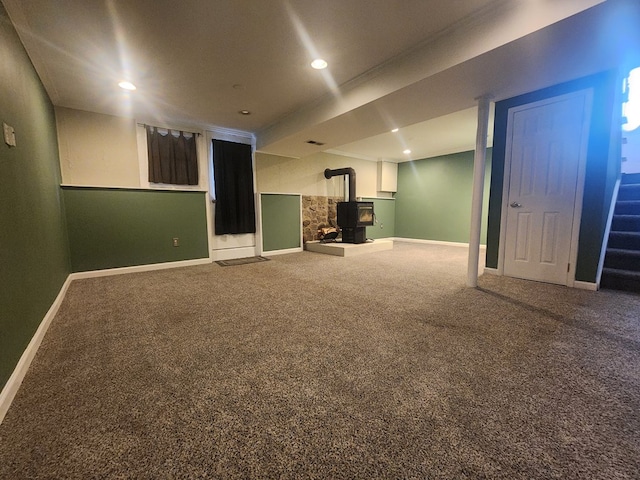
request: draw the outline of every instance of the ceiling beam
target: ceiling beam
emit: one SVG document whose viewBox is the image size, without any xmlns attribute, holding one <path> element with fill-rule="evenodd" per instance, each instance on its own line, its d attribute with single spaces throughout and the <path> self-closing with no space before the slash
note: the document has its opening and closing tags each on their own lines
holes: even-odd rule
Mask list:
<svg viewBox="0 0 640 480">
<path fill-rule="evenodd" d="M 498 0 L 479 14 L 466 18 L 407 52 L 371 70 L 339 87 L 338 91 L 328 94 L 257 133 L 257 148 L 268 153 L 271 146 L 278 144 L 317 125 L 321 125 L 423 80 L 445 71 L 481 55 L 599 4 L 605 0 Z"/>
</svg>

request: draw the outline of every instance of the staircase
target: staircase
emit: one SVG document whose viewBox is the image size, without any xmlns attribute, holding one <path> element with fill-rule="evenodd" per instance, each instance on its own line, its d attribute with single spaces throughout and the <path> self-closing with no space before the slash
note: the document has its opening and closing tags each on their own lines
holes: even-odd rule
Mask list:
<svg viewBox="0 0 640 480">
<path fill-rule="evenodd" d="M 640 293 L 640 174 L 623 174 L 615 207 L 600 285 L 604 288 L 623 290 Z"/>
</svg>

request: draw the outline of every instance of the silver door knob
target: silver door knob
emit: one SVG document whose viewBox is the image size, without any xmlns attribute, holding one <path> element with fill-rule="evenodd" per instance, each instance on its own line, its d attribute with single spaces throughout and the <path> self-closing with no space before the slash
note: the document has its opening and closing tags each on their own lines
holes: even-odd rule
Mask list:
<svg viewBox="0 0 640 480">
<path fill-rule="evenodd" d="M 519 203 L 514 201 L 509 205 L 513 208 L 519 208 L 523 206 Z"/>
</svg>

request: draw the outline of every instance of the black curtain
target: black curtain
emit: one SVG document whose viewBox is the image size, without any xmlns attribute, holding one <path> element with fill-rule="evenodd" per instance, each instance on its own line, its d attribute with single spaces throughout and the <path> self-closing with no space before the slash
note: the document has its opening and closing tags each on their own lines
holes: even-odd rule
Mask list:
<svg viewBox="0 0 640 480">
<path fill-rule="evenodd" d="M 166 135 L 159 133 L 157 127 L 147 126 L 147 138 L 149 169 L 149 182 L 182 185 L 198 185 L 198 170 L 196 146 L 196 134 L 187 138 L 181 130 L 176 138 L 170 129 Z"/>
<path fill-rule="evenodd" d="M 216 199 L 215 208 L 215 235 L 250 233 L 255 233 L 256 229 L 252 161 L 252 153 L 250 145 L 217 140 L 213 140 L 213 157 L 215 192 Z"/>
</svg>

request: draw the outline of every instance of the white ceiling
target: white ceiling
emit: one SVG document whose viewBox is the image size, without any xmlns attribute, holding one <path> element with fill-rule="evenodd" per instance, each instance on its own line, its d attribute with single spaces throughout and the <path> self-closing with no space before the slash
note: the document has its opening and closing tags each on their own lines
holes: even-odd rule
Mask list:
<svg viewBox="0 0 640 480">
<path fill-rule="evenodd" d="M 488 93 L 498 100 L 616 66 L 639 45 L 640 3 L 635 0 L 519 0 L 174 0 L 2 0 L 54 105 L 108 114 L 128 116 L 144 122 L 206 129 L 216 127 L 254 133 L 260 152 L 299 157 L 327 149 L 370 159 L 407 160 L 399 148 L 411 147 L 413 159 L 472 148 L 475 143 L 475 98 Z M 312 70 L 308 63 L 318 55 L 330 63 L 325 71 Z M 124 77 L 136 83 L 138 90 L 129 94 L 116 87 Z M 632 47 L 621 48 L 621 37 L 630 37 Z M 321 141 L 325 146 L 308 145 L 307 140 Z M 253 112 L 247 117 L 237 113 L 244 108 Z M 388 132 L 393 126 L 402 128 L 396 135 Z"/>
</svg>

